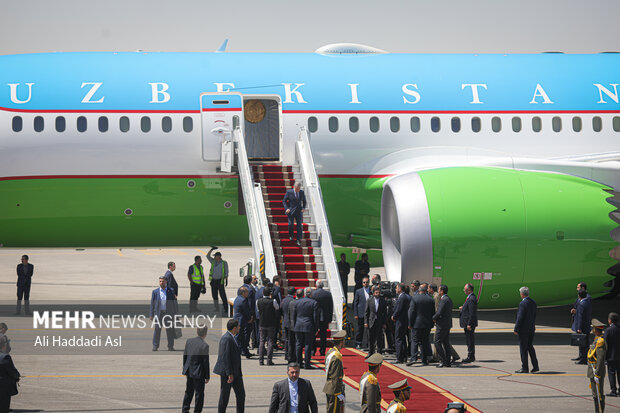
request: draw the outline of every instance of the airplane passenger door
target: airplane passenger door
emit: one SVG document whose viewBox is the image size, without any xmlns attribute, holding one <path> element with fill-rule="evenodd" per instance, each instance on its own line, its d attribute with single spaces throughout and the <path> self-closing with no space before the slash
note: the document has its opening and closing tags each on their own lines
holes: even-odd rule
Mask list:
<svg viewBox="0 0 620 413">
<path fill-rule="evenodd" d="M 201 94 L 202 149 L 202 158 L 206 161 L 220 161 L 220 168 L 222 172 L 231 172 L 234 156 L 233 150 L 234 146 L 232 140 L 232 132 L 235 127 L 242 127 L 240 120 L 243 118 L 243 96 L 239 93 L 205 93 Z"/>
</svg>

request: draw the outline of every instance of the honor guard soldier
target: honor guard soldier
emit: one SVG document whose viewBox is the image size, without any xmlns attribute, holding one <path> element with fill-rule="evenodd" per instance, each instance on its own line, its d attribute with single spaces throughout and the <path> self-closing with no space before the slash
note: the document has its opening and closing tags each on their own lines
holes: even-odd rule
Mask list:
<svg viewBox="0 0 620 413">
<path fill-rule="evenodd" d="M 592 391 L 596 413 L 603 413 L 605 406 L 605 397 L 603 392 L 605 372 L 605 363 L 607 347 L 603 337 L 604 324 L 596 319 L 592 319 L 591 323 L 593 329 L 594 339 L 587 354 L 588 367 L 587 376 L 590 380 L 590 387 Z"/>
<path fill-rule="evenodd" d="M 394 383 L 388 386 L 393 392 L 395 397 L 393 401 L 388 405 L 387 413 L 405 413 L 407 410 L 403 403 L 405 401 L 410 399 L 410 390 L 411 388 L 408 384 L 407 379 Z"/>
<path fill-rule="evenodd" d="M 383 361 L 383 356 L 379 353 L 375 353 L 366 359 L 369 370 L 362 377 L 360 381 L 361 407 L 360 413 L 381 413 L 381 392 L 377 376 L 380 370 L 381 365 Z"/>
<path fill-rule="evenodd" d="M 327 413 L 344 413 L 345 398 L 344 391 L 345 390 L 343 380 L 344 373 L 343 369 L 342 354 L 338 351 L 344 347 L 346 335 L 346 331 L 339 331 L 331 335 L 334 342 L 334 346 L 327 353 L 325 360 L 326 382 L 323 391 L 327 397 Z"/>
</svg>

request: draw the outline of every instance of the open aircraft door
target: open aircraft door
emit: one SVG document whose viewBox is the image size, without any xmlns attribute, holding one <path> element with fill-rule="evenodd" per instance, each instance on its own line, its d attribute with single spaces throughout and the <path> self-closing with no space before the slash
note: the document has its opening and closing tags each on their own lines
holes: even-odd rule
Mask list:
<svg viewBox="0 0 620 413">
<path fill-rule="evenodd" d="M 206 161 L 219 161 L 221 172 L 231 172 L 234 158 L 234 146 L 232 140 L 232 132 L 235 127 L 242 127 L 240 120 L 243 119 L 243 97 L 241 93 L 204 93 L 200 95 L 201 105 L 202 139 L 202 158 Z"/>
</svg>

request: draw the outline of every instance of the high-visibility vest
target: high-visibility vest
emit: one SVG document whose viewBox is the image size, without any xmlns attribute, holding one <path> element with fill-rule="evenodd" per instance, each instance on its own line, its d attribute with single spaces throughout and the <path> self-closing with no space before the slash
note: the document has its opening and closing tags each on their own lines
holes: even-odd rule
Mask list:
<svg viewBox="0 0 620 413">
<path fill-rule="evenodd" d="M 192 281 L 197 284 L 201 284 L 200 285 L 204 284 L 204 274 L 202 265 L 198 266 L 194 264 L 193 266 L 193 270 Z"/>
<path fill-rule="evenodd" d="M 221 284 L 225 284 L 225 280 L 227 276 L 226 274 L 228 267 L 227 262 L 224 260 L 221 261 L 222 269 L 222 273 Z M 210 269 L 209 276 L 209 281 L 211 282 L 213 278 L 212 278 L 214 266 L 214 264 L 212 264 Z"/>
</svg>

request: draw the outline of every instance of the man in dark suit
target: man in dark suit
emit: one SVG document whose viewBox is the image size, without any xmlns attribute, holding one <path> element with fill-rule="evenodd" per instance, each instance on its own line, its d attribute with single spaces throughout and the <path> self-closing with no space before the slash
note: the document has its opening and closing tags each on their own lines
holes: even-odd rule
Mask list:
<svg viewBox="0 0 620 413">
<path fill-rule="evenodd" d="M 244 342 L 249 349 L 250 345 L 250 339 L 252 335 L 252 331 L 254 328 L 256 309 L 256 295 L 257 289 L 255 289 L 252 283 L 252 275 L 247 275 L 243 277 L 244 284 L 241 286 L 244 287 L 248 290 L 248 295 L 247 299 L 250 310 L 250 317 L 249 324 L 244 333 Z"/>
<path fill-rule="evenodd" d="M 421 348 L 422 358 L 423 365 L 429 365 L 428 359 L 432 356 L 432 349 L 430 345 L 430 334 L 433 324 L 432 318 L 435 312 L 435 306 L 434 299 L 427 294 L 428 288 L 427 284 L 422 284 L 419 289 L 419 293 L 412 297 L 408 313 L 409 328 L 413 331 L 413 343 L 412 348 L 418 347 Z M 410 366 L 416 361 L 414 357 L 406 364 Z"/>
<path fill-rule="evenodd" d="M 295 300 L 295 294 L 296 292 L 294 287 L 289 287 L 287 290 L 287 295 L 283 299 L 281 305 L 282 319 L 282 323 L 283 335 L 285 347 L 285 360 L 289 361 L 290 357 L 289 358 L 291 347 L 295 348 L 295 342 L 291 343 L 289 339 L 291 326 L 289 310 L 289 306 L 291 302 Z"/>
<path fill-rule="evenodd" d="M 11 358 L 8 352 L 8 341 L 5 335 L 0 334 L 0 412 L 10 412 L 10 405 L 11 397 L 18 394 L 18 390 L 17 383 L 20 379 L 20 374 L 15 367 Z"/>
<path fill-rule="evenodd" d="M 357 349 L 361 349 L 364 343 L 364 321 L 366 302 L 370 296 L 369 281 L 369 277 L 364 277 L 362 281 L 362 287 L 355 291 L 353 306 L 354 317 L 356 321 L 355 329 L 356 328 L 355 336 Z"/>
<path fill-rule="evenodd" d="M 161 331 L 162 327 L 166 329 L 167 343 L 169 351 L 174 351 L 174 341 L 175 337 L 174 328 L 174 318 L 177 313 L 177 304 L 176 297 L 173 290 L 167 286 L 165 276 L 159 276 L 159 283 L 160 287 L 153 290 L 151 299 L 149 316 L 154 325 L 153 344 L 153 351 L 157 351 L 160 343 Z"/>
<path fill-rule="evenodd" d="M 441 362 L 437 367 L 451 367 L 451 349 L 449 337 L 452 326 L 452 316 L 453 302 L 447 294 L 449 288 L 445 285 L 441 285 L 439 289 L 439 301 L 436 313 L 434 314 L 433 319 L 436 325 L 435 345 Z"/>
<path fill-rule="evenodd" d="M 299 379 L 300 367 L 298 363 L 289 363 L 287 369 L 288 379 L 274 383 L 269 410 L 268 413 L 289 413 L 293 411 L 300 413 L 318 413 L 318 407 L 316 398 L 310 381 L 300 378 Z"/>
<path fill-rule="evenodd" d="M 285 213 L 288 217 L 288 223 L 289 239 L 293 242 L 294 230 L 294 220 L 297 224 L 297 234 L 296 241 L 297 245 L 301 245 L 301 241 L 303 232 L 303 213 L 307 205 L 304 191 L 300 189 L 301 187 L 301 182 L 296 182 L 293 189 L 288 190 L 285 195 L 283 201 L 283 205 L 285 209 Z"/>
<path fill-rule="evenodd" d="M 411 297 L 405 292 L 406 286 L 404 283 L 399 283 L 396 288 L 397 299 L 393 313 L 392 318 L 395 323 L 395 341 L 397 364 L 401 364 L 406 362 L 407 356 L 406 336 L 408 331 L 408 311 L 410 304 Z"/>
<path fill-rule="evenodd" d="M 171 288 L 174 292 L 176 298 L 178 298 L 178 294 L 179 290 L 178 283 L 177 283 L 173 274 L 176 268 L 176 264 L 172 261 L 168 263 L 168 269 L 165 274 L 164 276 L 166 280 L 167 286 Z"/>
<path fill-rule="evenodd" d="M 587 365 L 587 351 L 588 353 L 592 315 L 592 303 L 591 299 L 585 290 L 580 290 L 578 293 L 579 301 L 577 304 L 576 311 L 572 325 L 572 330 L 576 333 L 586 335 L 586 340 L 584 346 L 579 346 L 579 359 L 574 363 L 576 364 Z"/>
<path fill-rule="evenodd" d="M 368 261 L 368 254 L 363 253 L 360 260 L 357 260 L 354 265 L 354 273 L 355 291 L 362 287 L 364 277 L 369 277 L 370 265 Z"/>
<path fill-rule="evenodd" d="M 372 288 L 373 295 L 367 300 L 366 304 L 364 320 L 364 327 L 368 329 L 369 350 L 368 355 L 369 357 L 378 350 L 379 354 L 383 352 L 383 330 L 385 329 L 387 320 L 387 304 L 384 298 L 381 296 L 380 287 L 377 285 Z"/>
<path fill-rule="evenodd" d="M 617 313 L 612 312 L 608 316 L 609 327 L 604 331 L 604 341 L 607 346 L 606 360 L 607 360 L 608 373 L 611 392 L 606 396 L 614 397 L 618 397 L 618 390 L 617 383 L 620 382 L 620 326 L 618 326 L 619 316 Z"/>
<path fill-rule="evenodd" d="M 245 338 L 249 336 L 248 329 L 249 331 L 249 323 L 252 316 L 250 312 L 250 308 L 248 302 L 249 290 L 243 286 L 238 289 L 238 294 L 233 304 L 233 318 L 238 321 L 240 330 L 238 341 L 243 355 L 249 358 L 253 355 L 249 352 L 247 339 Z"/>
<path fill-rule="evenodd" d="M 290 302 L 288 307 L 289 327 L 289 362 L 299 361 L 301 360 L 297 360 L 296 344 L 297 336 L 295 332 L 295 307 L 298 302 L 304 297 L 304 290 L 299 288 L 296 292 L 296 299 Z"/>
<path fill-rule="evenodd" d="M 310 362 L 312 353 L 311 350 L 314 342 L 319 320 L 319 311 L 317 301 L 307 297 L 311 294 L 312 289 L 308 287 L 305 291 L 306 297 L 299 299 L 292 309 L 292 319 L 294 319 L 294 329 L 296 337 L 296 358 L 299 363 L 302 359 L 302 349 L 305 353 L 305 369 L 312 369 Z"/>
<path fill-rule="evenodd" d="M 531 359 L 532 365 L 531 373 L 539 372 L 539 366 L 535 351 L 533 344 L 537 306 L 534 300 L 529 297 L 529 287 L 521 287 L 519 291 L 521 296 L 522 300 L 518 308 L 518 312 L 515 325 L 514 332 L 519 338 L 520 353 L 522 364 L 522 368 L 515 373 L 529 373 L 528 358 L 528 352 Z"/>
<path fill-rule="evenodd" d="M 473 286 L 470 282 L 464 285 L 464 292 L 466 296 L 466 299 L 463 305 L 459 308 L 460 312 L 460 318 L 459 316 L 460 326 L 464 330 L 468 353 L 467 358 L 463 359 L 463 363 L 469 363 L 475 361 L 475 329 L 478 325 L 477 310 L 478 303 L 475 295 Z"/>
<path fill-rule="evenodd" d="M 350 264 L 346 260 L 346 254 L 343 252 L 340 256 L 340 261 L 337 262 L 338 266 L 339 274 L 344 295 L 344 300 L 348 302 L 348 276 L 350 272 Z"/>
<path fill-rule="evenodd" d="M 204 389 L 210 378 L 209 351 L 209 346 L 205 341 L 208 329 L 207 325 L 197 328 L 197 336 L 186 341 L 183 358 L 183 368 L 182 372 L 186 377 L 186 389 L 183 401 L 182 412 L 189 413 L 191 400 L 196 393 L 194 413 L 201 413 L 204 402 Z"/>
<path fill-rule="evenodd" d="M 234 389 L 236 398 L 236 413 L 243 413 L 245 404 L 245 392 L 241 368 L 241 352 L 236 337 L 239 333 L 239 324 L 237 320 L 232 319 L 227 322 L 227 331 L 220 340 L 218 358 L 213 372 L 221 376 L 220 383 L 220 396 L 218 404 L 218 413 L 226 413 L 230 395 L 231 388 Z"/>
<path fill-rule="evenodd" d="M 276 328 L 279 327 L 279 305 L 273 297 L 272 291 L 270 287 L 266 287 L 263 291 L 263 297 L 257 301 L 257 306 L 260 316 L 259 364 L 264 365 L 265 344 L 267 344 L 267 365 L 273 365 L 272 356 L 273 358 L 273 349 L 276 332 Z"/>
<path fill-rule="evenodd" d="M 333 316 L 333 300 L 331 292 L 324 290 L 324 282 L 319 280 L 316 283 L 316 289 L 313 293 L 311 298 L 317 302 L 319 309 L 319 326 L 318 324 L 320 341 L 319 350 L 321 355 L 324 356 L 326 351 L 327 331 L 329 324 L 332 320 Z"/>
<path fill-rule="evenodd" d="M 28 262 L 29 258 L 27 254 L 21 257 L 21 264 L 17 264 L 17 302 L 15 315 L 19 315 L 21 313 L 22 299 L 24 299 L 26 316 L 31 314 L 29 301 L 29 297 L 31 286 L 31 282 L 34 270 L 34 266 Z"/>
</svg>

